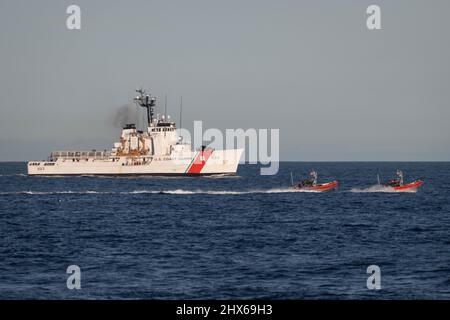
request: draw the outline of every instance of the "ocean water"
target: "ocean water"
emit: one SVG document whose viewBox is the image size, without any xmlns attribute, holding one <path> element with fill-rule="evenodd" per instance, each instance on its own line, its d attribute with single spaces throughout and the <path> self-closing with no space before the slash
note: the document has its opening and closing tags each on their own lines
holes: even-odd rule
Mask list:
<svg viewBox="0 0 450 320">
<path fill-rule="evenodd" d="M 110 177 L 27 177 L 25 163 L 0 163 L 0 299 L 237 299 L 255 298 L 278 299 L 450 299 L 450 163 L 322 163 L 282 162 L 276 176 L 260 176 L 258 165 L 241 165 L 235 177 L 162 178 L 156 177 L 116 178 Z M 340 180 L 340 189 L 329 193 L 293 192 L 289 188 L 291 171 L 298 180 L 312 169 L 319 171 L 319 181 Z M 424 186 L 415 193 L 396 193 L 374 187 L 378 174 L 385 180 L 393 177 L 397 168 L 404 169 L 407 181 L 419 178 L 426 180 Z M 66 285 L 68 265 L 78 265 L 81 269 L 81 290 L 69 290 Z M 378 265 L 381 270 L 381 290 L 367 290 L 368 265 Z"/>
</svg>

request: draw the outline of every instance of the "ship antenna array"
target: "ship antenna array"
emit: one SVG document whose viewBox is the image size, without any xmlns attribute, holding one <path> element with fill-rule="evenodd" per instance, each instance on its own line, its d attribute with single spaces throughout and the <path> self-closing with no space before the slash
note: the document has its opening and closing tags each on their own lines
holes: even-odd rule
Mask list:
<svg viewBox="0 0 450 320">
<path fill-rule="evenodd" d="M 167 94 L 165 94 L 165 98 L 164 105 L 165 103 L 164 114 L 164 120 L 167 121 Z"/>
<path fill-rule="evenodd" d="M 182 122 L 182 113 L 183 103 L 183 99 L 181 95 L 180 104 L 180 112 L 179 121 L 180 123 L 179 128 L 180 132 L 181 142 L 183 141 L 183 137 L 181 136 Z"/>
<path fill-rule="evenodd" d="M 179 118 L 180 126 L 180 130 L 182 127 L 182 114 L 183 102 L 183 98 L 181 95 L 180 104 L 180 118 L 179 116 L 180 120 Z"/>
<path fill-rule="evenodd" d="M 154 113 L 154 108 L 156 104 L 156 98 L 149 95 L 141 88 L 140 88 L 135 91 L 139 94 L 135 99 L 134 98 L 135 103 L 140 106 L 147 109 L 147 120 L 149 127 L 153 121 Z"/>
</svg>

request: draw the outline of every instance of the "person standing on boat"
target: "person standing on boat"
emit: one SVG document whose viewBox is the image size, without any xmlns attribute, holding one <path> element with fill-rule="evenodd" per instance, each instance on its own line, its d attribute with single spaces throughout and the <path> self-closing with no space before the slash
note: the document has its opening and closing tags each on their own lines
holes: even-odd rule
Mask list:
<svg viewBox="0 0 450 320">
<path fill-rule="evenodd" d="M 397 173 L 398 178 L 398 182 L 401 187 L 404 183 L 404 179 L 403 178 L 404 176 L 402 171 L 401 170 L 397 170 L 396 175 Z"/>
<path fill-rule="evenodd" d="M 312 180 L 312 185 L 315 186 L 317 185 L 318 173 L 314 170 L 313 169 L 310 173 L 311 178 L 312 176 L 311 182 Z"/>
</svg>

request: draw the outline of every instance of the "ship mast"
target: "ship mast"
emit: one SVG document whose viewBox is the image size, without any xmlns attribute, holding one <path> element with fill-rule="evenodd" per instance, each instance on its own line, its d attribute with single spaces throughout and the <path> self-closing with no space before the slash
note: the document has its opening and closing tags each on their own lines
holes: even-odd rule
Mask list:
<svg viewBox="0 0 450 320">
<path fill-rule="evenodd" d="M 150 126 L 153 121 L 154 112 L 154 108 L 156 104 L 156 98 L 149 95 L 144 92 L 146 91 L 141 88 L 136 90 L 136 92 L 140 94 L 134 99 L 135 103 L 140 106 L 147 109 L 147 118 L 148 126 Z"/>
</svg>

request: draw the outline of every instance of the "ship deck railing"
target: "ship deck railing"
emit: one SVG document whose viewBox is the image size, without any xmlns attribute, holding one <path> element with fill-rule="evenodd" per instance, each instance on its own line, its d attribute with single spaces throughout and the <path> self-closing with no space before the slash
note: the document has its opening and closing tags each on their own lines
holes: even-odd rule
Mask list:
<svg viewBox="0 0 450 320">
<path fill-rule="evenodd" d="M 110 157 L 111 157 L 111 152 L 107 151 L 53 151 L 55 152 L 51 152 L 50 157 L 52 159 L 56 159 L 60 158 L 67 159 L 83 159 L 87 158 L 94 159 L 106 159 Z"/>
</svg>

